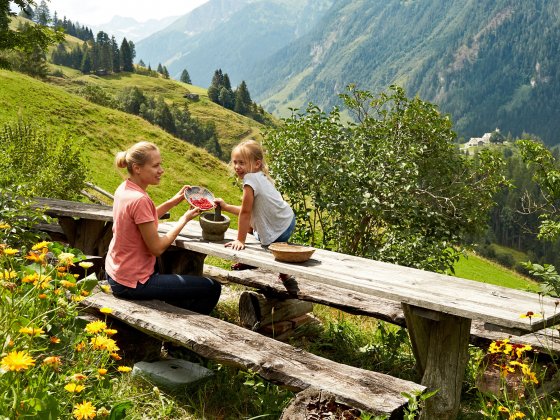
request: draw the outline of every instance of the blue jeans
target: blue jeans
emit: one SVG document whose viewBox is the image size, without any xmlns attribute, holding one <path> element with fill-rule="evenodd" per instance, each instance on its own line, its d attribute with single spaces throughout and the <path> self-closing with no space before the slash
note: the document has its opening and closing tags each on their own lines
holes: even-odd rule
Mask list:
<svg viewBox="0 0 560 420">
<path fill-rule="evenodd" d="M 288 242 L 295 228 L 296 219 L 294 214 L 292 221 L 289 227 L 275 240 L 272 242 Z"/>
<path fill-rule="evenodd" d="M 295 228 L 296 219 L 295 215 L 294 215 L 291 222 L 289 227 L 277 238 L 271 243 L 280 242 L 288 242 Z M 260 240 L 258 234 L 258 232 L 253 233 L 257 240 Z M 269 245 L 265 246 L 266 247 Z"/>
<path fill-rule="evenodd" d="M 144 300 L 157 299 L 178 307 L 204 314 L 209 314 L 217 304 L 221 293 L 221 284 L 213 279 L 199 276 L 172 274 L 165 274 L 153 273 L 150 277 L 144 284 L 138 283 L 136 288 L 131 288 L 118 283 L 106 274 L 107 280 L 115 296 L 119 298 L 134 300 Z"/>
</svg>

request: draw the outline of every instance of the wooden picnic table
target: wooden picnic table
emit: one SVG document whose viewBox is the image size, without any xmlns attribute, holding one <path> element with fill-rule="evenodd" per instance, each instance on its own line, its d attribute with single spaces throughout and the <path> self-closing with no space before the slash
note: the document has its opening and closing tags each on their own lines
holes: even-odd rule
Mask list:
<svg viewBox="0 0 560 420">
<path fill-rule="evenodd" d="M 401 302 L 419 371 L 422 378 L 421 383 L 431 389 L 440 389 L 436 395 L 428 399 L 422 417 L 428 419 L 455 419 L 458 413 L 462 383 L 468 358 L 468 347 L 472 320 L 483 321 L 488 329 L 502 331 L 507 334 L 520 335 L 538 331 L 559 323 L 558 300 L 534 293 L 512 289 L 349 255 L 318 249 L 309 261 L 295 264 L 276 261 L 271 252 L 261 246 L 255 238 L 249 235 L 245 250 L 237 251 L 224 247 L 225 242 L 236 238 L 236 230 L 228 230 L 224 241 L 219 243 L 202 240 L 200 228 L 197 222 L 193 221 L 188 223 L 175 242 L 175 246 L 193 251 L 295 276 L 299 282 L 312 281 L 370 295 L 373 299 L 378 298 Z M 166 231 L 174 222 L 162 223 L 159 230 Z M 532 317 L 525 316 L 534 313 Z"/>
<path fill-rule="evenodd" d="M 230 229 L 226 232 L 225 240 L 221 242 L 209 242 L 202 239 L 201 229 L 197 219 L 187 224 L 173 244 L 178 252 L 188 251 L 188 256 L 199 255 L 203 259 L 209 255 L 295 276 L 299 282 L 312 281 L 370 295 L 372 299 L 388 299 L 401 303 L 423 385 L 440 391 L 428 400 L 421 417 L 427 419 L 454 419 L 458 413 L 462 383 L 468 358 L 468 347 L 472 320 L 484 321 L 487 327 L 509 334 L 519 335 L 537 331 L 556 324 L 560 321 L 557 300 L 546 296 L 377 261 L 369 259 L 318 249 L 308 262 L 295 264 L 280 262 L 252 236 L 248 236 L 245 250 L 237 251 L 224 247 L 225 242 L 235 239 L 237 231 Z M 77 220 L 87 226 L 90 221 L 103 220 L 105 224 L 113 222 L 107 219 L 107 213 L 100 213 L 80 204 L 68 210 L 67 203 L 59 201 L 50 203 L 49 215 L 59 218 L 65 231 L 66 218 L 74 218 L 73 227 L 75 232 Z M 95 228 L 74 233 L 75 247 L 80 243 L 99 243 L 105 236 L 104 229 Z M 159 229 L 162 234 L 171 229 L 175 222 L 160 222 Z M 202 266 L 195 264 L 196 270 L 202 272 Z M 531 317 L 521 317 L 531 313 L 536 314 Z"/>
</svg>

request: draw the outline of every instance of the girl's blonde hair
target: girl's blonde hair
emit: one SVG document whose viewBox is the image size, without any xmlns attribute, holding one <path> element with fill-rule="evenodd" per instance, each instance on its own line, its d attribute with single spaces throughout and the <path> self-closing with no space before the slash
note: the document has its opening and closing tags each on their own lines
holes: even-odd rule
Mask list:
<svg viewBox="0 0 560 420">
<path fill-rule="evenodd" d="M 150 153 L 154 151 L 159 151 L 158 147 L 153 143 L 145 141 L 142 141 L 135 144 L 125 151 L 117 152 L 115 159 L 115 166 L 118 168 L 127 168 L 128 173 L 132 176 L 133 172 L 132 166 L 135 164 L 142 166 L 148 162 Z"/>
<path fill-rule="evenodd" d="M 268 167 L 264 159 L 264 150 L 261 144 L 256 141 L 251 139 L 240 142 L 232 151 L 232 156 L 234 152 L 238 152 L 241 156 L 243 160 L 249 163 L 249 170 L 252 172 L 255 164 L 257 160 L 261 160 L 261 171 L 272 181 L 270 176 Z"/>
</svg>

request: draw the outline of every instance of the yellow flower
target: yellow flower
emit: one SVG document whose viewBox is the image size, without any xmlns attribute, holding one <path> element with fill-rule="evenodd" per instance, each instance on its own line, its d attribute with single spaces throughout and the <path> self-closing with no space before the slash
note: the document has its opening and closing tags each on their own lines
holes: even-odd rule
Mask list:
<svg viewBox="0 0 560 420">
<path fill-rule="evenodd" d="M 88 401 L 82 401 L 84 402 L 75 405 L 73 410 L 74 418 L 80 420 L 85 420 L 94 419 L 96 416 L 96 410 L 92 403 Z"/>
<path fill-rule="evenodd" d="M 6 248 L 1 251 L 6 255 L 16 255 L 19 251 L 16 249 L 8 248 Z"/>
<path fill-rule="evenodd" d="M 104 368 L 99 368 L 98 371 L 99 375 L 103 376 L 104 375 L 106 374 L 108 370 Z"/>
<path fill-rule="evenodd" d="M 84 300 L 85 298 L 82 296 L 72 296 L 72 301 L 76 302 L 80 302 Z"/>
<path fill-rule="evenodd" d="M 34 283 L 38 280 L 39 276 L 37 273 L 33 273 L 32 275 L 27 275 L 23 277 L 22 282 L 23 283 Z"/>
<path fill-rule="evenodd" d="M 111 352 L 110 355 L 110 357 L 117 361 L 121 360 L 122 359 L 120 355 L 119 354 L 115 352 Z"/>
<path fill-rule="evenodd" d="M 0 229 L 1 229 L 5 230 L 10 229 L 11 226 L 8 224 L 4 223 L 0 223 Z"/>
<path fill-rule="evenodd" d="M 75 347 L 76 351 L 79 352 L 83 351 L 86 345 L 84 342 L 82 342 L 78 343 Z"/>
<path fill-rule="evenodd" d="M 50 283 L 52 279 L 52 277 L 47 275 L 39 275 L 39 277 L 36 283 L 40 289 L 44 289 L 48 288 Z"/>
<path fill-rule="evenodd" d="M 96 334 L 103 331 L 103 330 L 107 329 L 107 324 L 103 321 L 98 320 L 88 323 L 85 327 L 85 331 L 91 334 Z"/>
<path fill-rule="evenodd" d="M 47 297 L 47 295 L 43 293 L 41 294 L 39 294 L 38 297 L 40 299 L 46 299 Z"/>
<path fill-rule="evenodd" d="M 110 414 L 110 410 L 104 407 L 102 407 L 97 410 L 97 415 L 100 417 L 108 417 Z"/>
<path fill-rule="evenodd" d="M 58 257 L 59 263 L 62 265 L 73 265 L 73 260 L 75 257 L 75 255 L 71 253 L 62 253 L 58 255 Z"/>
<path fill-rule="evenodd" d="M 525 313 L 520 315 L 520 318 L 530 318 L 528 319 L 535 318 L 541 318 L 542 316 L 541 314 L 535 313 L 532 311 L 528 311 Z"/>
<path fill-rule="evenodd" d="M 60 283 L 60 285 L 66 288 L 72 288 L 76 286 L 76 283 L 65 280 L 61 280 Z"/>
<path fill-rule="evenodd" d="M 46 357 L 43 361 L 43 364 L 51 366 L 54 368 L 56 368 L 61 365 L 61 357 L 57 356 L 48 356 L 50 357 Z"/>
<path fill-rule="evenodd" d="M 119 366 L 118 369 L 118 371 L 123 372 L 129 372 L 133 369 L 127 366 Z"/>
<path fill-rule="evenodd" d="M 111 291 L 111 289 L 109 285 L 101 285 L 100 287 L 104 293 L 110 293 Z"/>
<path fill-rule="evenodd" d="M 502 413 L 509 413 L 509 409 L 508 408 L 503 406 L 499 406 L 498 409 L 499 412 Z"/>
<path fill-rule="evenodd" d="M 35 362 L 33 358 L 28 355 L 26 351 L 15 351 L 11 352 L 3 358 L 2 357 L 1 364 L 2 368 L 7 371 L 20 371 L 25 370 L 32 366 L 34 366 Z"/>
<path fill-rule="evenodd" d="M 112 353 L 113 352 L 118 351 L 119 349 L 114 340 L 106 337 L 100 336 L 96 336 L 91 339 L 91 343 L 94 349 L 97 350 L 106 350 Z"/>
<path fill-rule="evenodd" d="M 53 336 L 51 337 L 50 338 L 50 342 L 53 344 L 57 344 L 61 342 L 60 338 L 56 337 L 57 336 Z"/>
<path fill-rule="evenodd" d="M 103 332 L 109 336 L 115 335 L 118 331 L 115 329 L 107 329 Z"/>
<path fill-rule="evenodd" d="M 78 393 L 84 390 L 85 388 L 85 386 L 71 382 L 70 382 L 63 388 L 67 391 L 71 393 Z"/>
<path fill-rule="evenodd" d="M 106 314 L 110 314 L 112 313 L 112 309 L 107 307 L 102 307 L 101 309 L 100 307 L 100 312 Z"/>
<path fill-rule="evenodd" d="M 9 280 L 13 279 L 17 277 L 17 273 L 13 270 L 3 270 L 3 272 L 0 272 L 0 279 Z"/>
<path fill-rule="evenodd" d="M 47 241 L 43 241 L 36 244 L 32 247 L 32 250 L 43 250 L 41 249 L 46 248 L 52 243 Z"/>
<path fill-rule="evenodd" d="M 92 262 L 88 262 L 82 261 L 84 262 L 80 262 L 79 265 L 82 268 L 87 269 L 91 268 L 94 264 Z"/>
<path fill-rule="evenodd" d="M 88 378 L 87 377 L 87 376 L 81 373 L 77 373 L 73 375 L 72 378 L 75 381 L 82 381 Z"/>
<path fill-rule="evenodd" d="M 23 327 L 18 331 L 21 333 L 29 335 L 38 336 L 44 333 L 44 330 L 40 328 L 27 327 Z"/>
<path fill-rule="evenodd" d="M 526 417 L 525 416 L 525 414 L 519 411 L 516 411 L 509 416 L 509 420 L 513 420 Z"/>
<path fill-rule="evenodd" d="M 91 293 L 87 292 L 89 291 L 83 290 L 79 293 L 81 293 L 81 295 L 85 297 L 89 295 Z"/>
</svg>

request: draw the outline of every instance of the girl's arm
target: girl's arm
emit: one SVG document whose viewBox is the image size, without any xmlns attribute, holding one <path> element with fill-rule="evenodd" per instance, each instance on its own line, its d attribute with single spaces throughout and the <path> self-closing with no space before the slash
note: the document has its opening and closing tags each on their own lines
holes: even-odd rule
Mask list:
<svg viewBox="0 0 560 420">
<path fill-rule="evenodd" d="M 181 203 L 185 198 L 184 191 L 191 187 L 188 185 L 184 185 L 177 194 L 170 199 L 165 202 L 156 207 L 158 218 L 160 218 L 171 209 Z"/>
<path fill-rule="evenodd" d="M 235 250 L 241 250 L 245 248 L 246 237 L 251 228 L 250 223 L 251 217 L 254 198 L 254 190 L 248 185 L 244 185 L 243 192 L 242 204 L 239 212 L 237 240 L 225 244 L 226 247 L 230 247 Z"/>
<path fill-rule="evenodd" d="M 232 214 L 239 215 L 241 210 L 241 206 L 237 206 L 229 204 L 228 204 L 221 198 L 217 198 L 214 200 L 216 204 L 220 205 L 221 209 Z"/>
<path fill-rule="evenodd" d="M 164 235 L 160 236 L 158 232 L 156 222 L 149 222 L 138 225 L 139 230 L 146 245 L 152 254 L 157 257 L 161 255 L 172 243 L 186 224 L 200 213 L 200 209 L 196 208 L 192 208 L 183 214 L 173 228 Z"/>
</svg>

